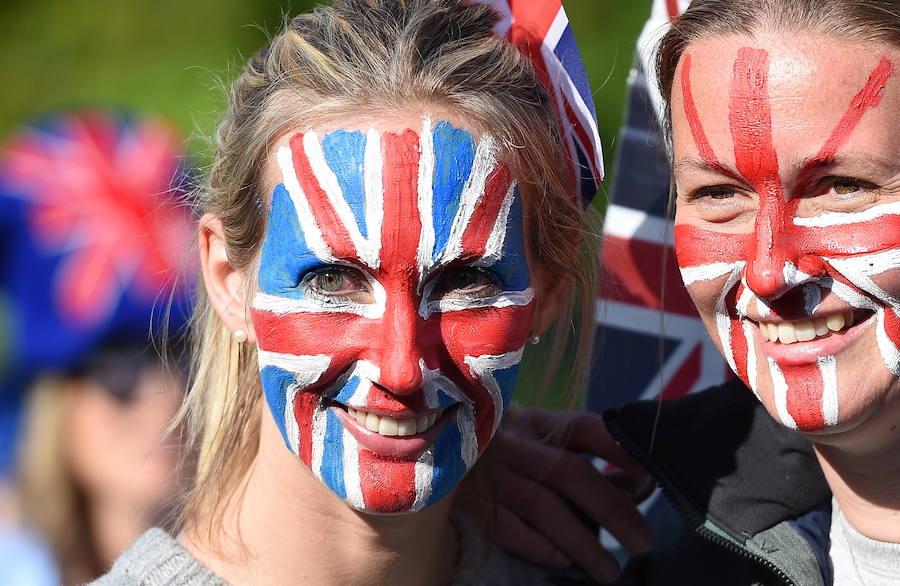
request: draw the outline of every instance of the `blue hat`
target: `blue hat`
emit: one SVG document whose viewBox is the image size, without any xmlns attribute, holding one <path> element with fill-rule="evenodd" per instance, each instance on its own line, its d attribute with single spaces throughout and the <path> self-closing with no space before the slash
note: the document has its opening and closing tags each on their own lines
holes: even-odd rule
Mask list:
<svg viewBox="0 0 900 586">
<path fill-rule="evenodd" d="M 193 223 L 183 201 L 186 167 L 182 141 L 168 125 L 158 118 L 95 110 L 59 114 L 18 130 L 0 149 L 0 475 L 7 465 L 16 409 L 23 390 L 36 373 L 74 368 L 105 342 L 114 339 L 149 340 L 150 334 L 158 334 L 173 299 L 169 331 L 175 331 L 186 322 L 190 276 L 183 270 L 188 262 Z"/>
</svg>

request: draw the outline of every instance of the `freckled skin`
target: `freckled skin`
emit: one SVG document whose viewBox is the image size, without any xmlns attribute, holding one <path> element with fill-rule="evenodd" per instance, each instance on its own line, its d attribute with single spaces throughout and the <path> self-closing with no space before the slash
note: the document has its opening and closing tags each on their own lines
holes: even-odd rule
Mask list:
<svg viewBox="0 0 900 586">
<path fill-rule="evenodd" d="M 790 320 L 803 319 L 803 304 L 796 285 L 785 281 L 783 266 L 788 261 L 814 278 L 831 277 L 859 290 L 860 284 L 838 273 L 824 259 L 900 248 L 896 216 L 819 231 L 795 228 L 794 219 L 814 217 L 828 212 L 851 213 L 900 201 L 900 137 L 895 130 L 900 103 L 900 50 L 881 45 L 852 45 L 808 35 L 802 38 L 734 36 L 691 43 L 679 65 L 671 97 L 675 172 L 677 186 L 676 241 L 680 265 L 745 261 L 735 292 L 746 286 L 754 296 L 767 302 L 775 314 Z M 818 371 L 801 375 L 801 367 L 781 365 L 788 383 L 788 405 L 800 429 L 812 433 L 818 441 L 842 441 L 851 436 L 861 445 L 884 440 L 900 408 L 900 381 L 888 369 L 873 328 L 837 353 L 838 421 L 827 426 L 821 418 L 821 389 L 809 388 Z M 716 323 L 716 303 L 723 292 L 725 277 L 690 284 L 689 291 L 719 349 L 732 348 L 738 373 L 748 381 L 746 345 L 740 339 L 721 339 Z M 771 414 L 778 419 L 772 380 L 760 343 L 754 349 L 758 373 L 755 389 Z M 889 270 L 872 278 L 888 297 L 900 297 L 900 270 Z M 865 188 L 846 194 L 836 193 L 835 177 L 863 181 Z M 846 308 L 846 302 L 824 288 L 820 310 Z M 891 304 L 876 299 L 886 310 L 886 332 L 895 334 Z M 737 295 L 726 296 L 726 308 L 733 318 Z M 710 187 L 729 193 L 711 197 Z"/>
</svg>

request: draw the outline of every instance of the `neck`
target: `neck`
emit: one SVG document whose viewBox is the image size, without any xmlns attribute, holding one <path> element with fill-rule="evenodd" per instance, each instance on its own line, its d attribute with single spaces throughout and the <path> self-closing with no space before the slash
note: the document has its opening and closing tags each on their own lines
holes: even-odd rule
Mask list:
<svg viewBox="0 0 900 586">
<path fill-rule="evenodd" d="M 222 521 L 227 538 L 218 543 L 205 543 L 199 533 L 188 531 L 183 540 L 188 549 L 203 563 L 229 583 L 238 584 L 262 583 L 275 585 L 303 583 L 322 584 L 373 584 L 390 583 L 396 586 L 441 583 L 452 573 L 456 536 L 447 519 L 452 498 L 447 498 L 424 511 L 402 515 L 371 515 L 352 510 L 315 479 L 285 447 L 280 434 L 271 419 L 264 414 L 259 451 L 234 498 L 226 505 Z"/>
<path fill-rule="evenodd" d="M 892 543 L 900 543 L 900 492 L 897 488 L 900 484 L 900 436 L 896 422 L 888 432 L 887 441 L 878 441 L 876 449 L 867 449 L 856 442 L 846 445 L 814 443 L 815 451 L 833 495 L 848 521 L 858 532 L 872 539 Z"/>
<path fill-rule="evenodd" d="M 119 502 L 112 499 L 101 499 L 89 504 L 90 525 L 97 552 L 97 560 L 102 566 L 103 571 L 108 570 L 116 558 L 135 541 L 148 526 L 146 507 L 130 502 Z"/>
</svg>

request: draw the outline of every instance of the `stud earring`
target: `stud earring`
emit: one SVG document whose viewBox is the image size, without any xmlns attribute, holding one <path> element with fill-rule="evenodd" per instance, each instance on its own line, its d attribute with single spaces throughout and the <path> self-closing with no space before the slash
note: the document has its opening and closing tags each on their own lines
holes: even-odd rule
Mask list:
<svg viewBox="0 0 900 586">
<path fill-rule="evenodd" d="M 233 335 L 236 341 L 241 344 L 247 340 L 247 335 L 244 330 L 238 329 L 233 332 Z"/>
<path fill-rule="evenodd" d="M 534 345 L 538 344 L 540 341 L 540 336 L 538 335 L 533 335 L 529 340 L 530 343 Z"/>
</svg>

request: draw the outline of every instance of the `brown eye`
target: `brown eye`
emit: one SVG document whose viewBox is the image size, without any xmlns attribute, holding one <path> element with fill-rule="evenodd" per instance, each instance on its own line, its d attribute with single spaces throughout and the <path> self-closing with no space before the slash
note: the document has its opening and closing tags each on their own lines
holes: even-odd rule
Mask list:
<svg viewBox="0 0 900 586">
<path fill-rule="evenodd" d="M 736 195 L 733 189 L 722 186 L 723 187 L 716 187 L 708 188 L 704 194 L 701 194 L 716 200 L 723 200 L 732 198 Z"/>
<path fill-rule="evenodd" d="M 861 187 L 860 182 L 850 179 L 839 179 L 834 182 L 833 188 L 838 195 L 846 195 L 860 191 Z"/>
<path fill-rule="evenodd" d="M 497 280 L 490 271 L 481 267 L 448 267 L 438 278 L 433 292 L 435 297 L 440 298 L 467 299 L 478 299 L 490 297 L 498 294 L 501 289 Z"/>
</svg>

